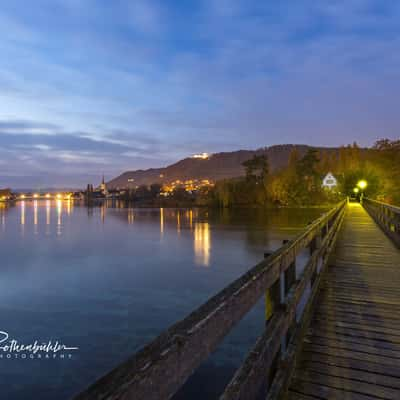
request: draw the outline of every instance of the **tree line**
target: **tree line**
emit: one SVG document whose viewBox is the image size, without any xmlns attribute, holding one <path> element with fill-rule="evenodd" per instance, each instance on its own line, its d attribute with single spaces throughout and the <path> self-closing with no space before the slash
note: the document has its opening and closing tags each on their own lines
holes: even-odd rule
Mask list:
<svg viewBox="0 0 400 400">
<path fill-rule="evenodd" d="M 368 184 L 364 194 L 369 197 L 394 204 L 400 204 L 400 140 L 383 139 L 376 142 L 372 148 L 361 148 L 355 143 L 335 149 L 327 149 L 323 150 L 311 148 L 302 157 L 295 147 L 291 150 L 287 166 L 277 171 L 271 171 L 267 155 L 257 155 L 242 164 L 246 172 L 244 177 L 220 181 L 200 201 L 221 207 L 240 206 L 303 206 L 327 204 L 335 202 L 346 196 L 352 195 L 354 188 L 359 180 L 366 180 Z M 333 173 L 338 181 L 338 186 L 332 190 L 322 187 L 323 177 L 329 172 Z"/>
</svg>

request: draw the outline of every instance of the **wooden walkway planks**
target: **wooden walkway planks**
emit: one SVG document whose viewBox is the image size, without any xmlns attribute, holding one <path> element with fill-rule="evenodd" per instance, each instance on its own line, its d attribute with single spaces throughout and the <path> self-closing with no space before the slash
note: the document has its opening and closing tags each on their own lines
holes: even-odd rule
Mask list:
<svg viewBox="0 0 400 400">
<path fill-rule="evenodd" d="M 310 327 L 304 340 L 304 344 L 289 389 L 288 399 L 310 400 L 315 399 L 400 399 L 400 252 L 375 223 L 360 204 L 350 203 L 347 209 L 345 219 L 321 289 Z"/>
</svg>

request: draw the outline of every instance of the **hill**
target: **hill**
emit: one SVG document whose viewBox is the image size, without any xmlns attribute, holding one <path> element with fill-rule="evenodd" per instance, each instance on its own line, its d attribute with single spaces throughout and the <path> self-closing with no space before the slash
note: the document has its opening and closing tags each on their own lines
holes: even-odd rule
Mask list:
<svg viewBox="0 0 400 400">
<path fill-rule="evenodd" d="M 264 154 L 268 156 L 271 170 L 274 171 L 286 166 L 288 161 L 289 156 L 293 148 L 297 148 L 300 156 L 304 155 L 311 146 L 301 145 L 277 145 L 256 150 L 243 150 L 228 152 L 215 153 L 204 159 L 191 157 L 181 160 L 176 163 L 164 168 L 155 168 L 144 170 L 127 171 L 106 183 L 109 189 L 124 188 L 130 188 L 142 185 L 149 185 L 155 183 L 163 184 L 172 182 L 176 180 L 203 179 L 208 179 L 212 181 L 243 176 L 245 171 L 242 163 L 256 155 Z M 323 149 L 326 150 L 335 150 L 333 149 Z"/>
</svg>

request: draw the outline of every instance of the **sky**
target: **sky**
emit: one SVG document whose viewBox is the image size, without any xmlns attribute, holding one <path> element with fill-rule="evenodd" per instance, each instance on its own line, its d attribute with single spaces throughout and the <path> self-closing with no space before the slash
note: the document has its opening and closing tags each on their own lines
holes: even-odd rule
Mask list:
<svg viewBox="0 0 400 400">
<path fill-rule="evenodd" d="M 269 1 L 247 0 L 34 0 L 2 0 L 0 10 L 0 187 L 83 186 L 89 182 L 98 184 L 104 172 L 107 180 L 127 170 L 164 166 L 195 153 L 251 149 L 283 143 L 302 143 L 321 146 L 337 146 L 354 142 L 370 147 L 378 138 L 399 138 L 400 114 L 398 110 L 400 87 L 400 2 L 396 0 L 291 0 Z"/>
</svg>

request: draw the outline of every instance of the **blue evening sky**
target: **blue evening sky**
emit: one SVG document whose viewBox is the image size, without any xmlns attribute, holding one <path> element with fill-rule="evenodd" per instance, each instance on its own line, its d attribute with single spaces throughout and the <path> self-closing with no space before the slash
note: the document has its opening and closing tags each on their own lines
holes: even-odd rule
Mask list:
<svg viewBox="0 0 400 400">
<path fill-rule="evenodd" d="M 400 0 L 282 0 L 276 1 L 230 0 L 34 0 L 1 0 L 0 11 L 0 186 L 35 187 L 42 185 L 83 185 L 88 182 L 98 183 L 103 171 L 108 179 L 125 170 L 162 166 L 196 152 L 211 152 L 249 149 L 283 143 L 305 143 L 325 146 L 346 144 L 354 141 L 369 147 L 380 137 L 399 138 L 400 114 L 398 110 L 400 87 Z"/>
</svg>

